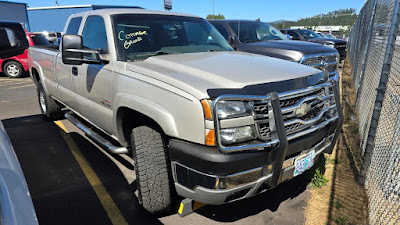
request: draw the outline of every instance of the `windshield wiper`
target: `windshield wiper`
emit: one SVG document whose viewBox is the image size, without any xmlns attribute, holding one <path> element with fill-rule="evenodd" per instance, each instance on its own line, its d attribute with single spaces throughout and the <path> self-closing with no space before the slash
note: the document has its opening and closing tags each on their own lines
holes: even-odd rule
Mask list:
<svg viewBox="0 0 400 225">
<path fill-rule="evenodd" d="M 155 52 L 145 52 L 132 55 L 132 58 L 149 57 L 160 55 L 177 54 L 182 54 L 179 52 L 169 51 L 165 51 L 159 50 Z"/>
</svg>

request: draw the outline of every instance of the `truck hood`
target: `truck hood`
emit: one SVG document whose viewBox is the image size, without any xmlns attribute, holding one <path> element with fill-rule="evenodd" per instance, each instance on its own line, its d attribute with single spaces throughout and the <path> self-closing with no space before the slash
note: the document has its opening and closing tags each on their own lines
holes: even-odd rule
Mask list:
<svg viewBox="0 0 400 225">
<path fill-rule="evenodd" d="M 318 44 L 314 43 L 288 40 L 276 40 L 272 41 L 264 41 L 249 43 L 240 44 L 239 49 L 241 51 L 264 55 L 283 59 L 296 62 L 299 62 L 304 55 L 310 55 L 324 53 L 338 53 L 335 49 Z"/>
<path fill-rule="evenodd" d="M 316 69 L 296 63 L 274 58 L 258 55 L 240 52 L 205 52 L 203 53 L 192 53 L 154 56 L 140 62 L 128 62 L 125 68 L 129 71 L 141 74 L 159 81 L 169 84 L 194 96 L 199 99 L 208 98 L 207 89 L 237 89 L 256 84 L 262 84 L 294 79 L 321 73 Z"/>
</svg>

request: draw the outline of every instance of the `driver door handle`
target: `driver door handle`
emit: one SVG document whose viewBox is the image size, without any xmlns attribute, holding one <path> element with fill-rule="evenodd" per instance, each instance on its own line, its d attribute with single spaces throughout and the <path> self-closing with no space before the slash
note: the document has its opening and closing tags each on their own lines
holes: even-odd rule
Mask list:
<svg viewBox="0 0 400 225">
<path fill-rule="evenodd" d="M 77 76 L 78 74 L 78 68 L 76 67 L 72 67 L 72 75 Z"/>
</svg>

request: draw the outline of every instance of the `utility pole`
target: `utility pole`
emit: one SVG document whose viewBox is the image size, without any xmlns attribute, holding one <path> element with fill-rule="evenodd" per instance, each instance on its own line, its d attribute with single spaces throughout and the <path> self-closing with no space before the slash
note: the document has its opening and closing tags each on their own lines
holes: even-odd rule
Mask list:
<svg viewBox="0 0 400 225">
<path fill-rule="evenodd" d="M 213 0 L 213 19 L 215 19 L 215 10 L 214 12 L 215 8 L 215 0 Z"/>
</svg>

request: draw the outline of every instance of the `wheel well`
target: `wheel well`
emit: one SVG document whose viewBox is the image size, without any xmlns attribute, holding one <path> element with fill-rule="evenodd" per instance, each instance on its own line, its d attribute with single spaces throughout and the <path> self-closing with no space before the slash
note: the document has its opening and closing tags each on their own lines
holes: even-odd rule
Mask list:
<svg viewBox="0 0 400 225">
<path fill-rule="evenodd" d="M 40 81 L 40 77 L 38 71 L 34 68 L 32 68 L 32 77 L 35 83 L 38 84 Z"/>
<path fill-rule="evenodd" d="M 164 132 L 159 124 L 151 118 L 141 113 L 126 107 L 122 107 L 117 110 L 117 124 L 118 134 L 122 134 L 126 145 L 129 146 L 131 142 L 131 132 L 133 128 L 138 126 L 145 125 L 150 126 L 160 131 L 163 136 L 166 137 L 165 132 Z"/>
</svg>

